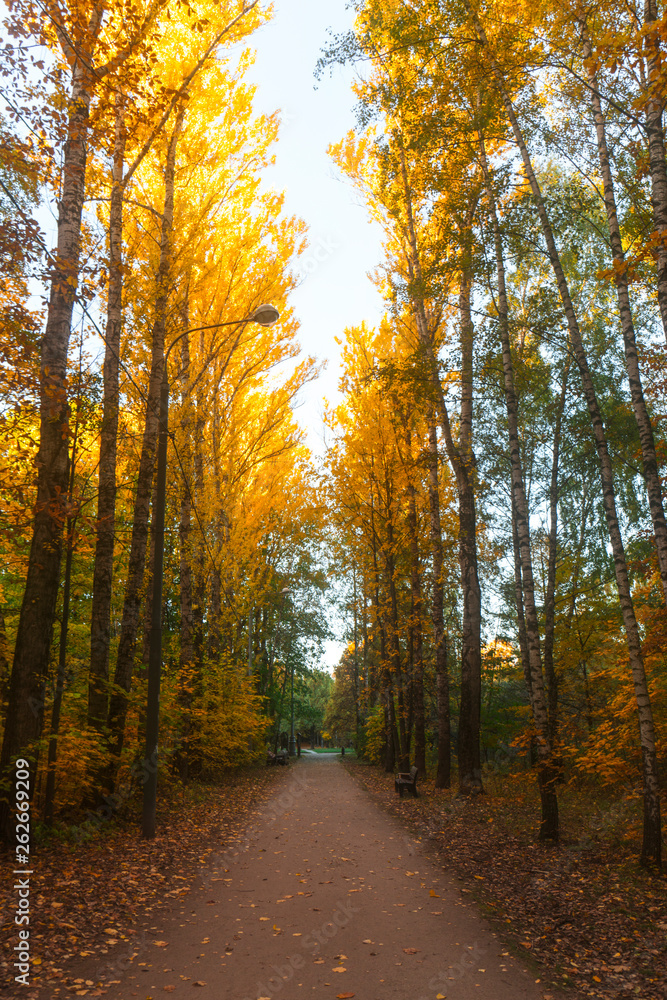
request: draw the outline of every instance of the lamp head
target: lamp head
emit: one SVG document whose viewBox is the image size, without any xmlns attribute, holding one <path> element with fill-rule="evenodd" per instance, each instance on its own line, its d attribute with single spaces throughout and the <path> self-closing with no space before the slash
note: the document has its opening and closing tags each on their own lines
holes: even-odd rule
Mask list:
<svg viewBox="0 0 667 1000">
<path fill-rule="evenodd" d="M 265 327 L 271 326 L 278 320 L 280 315 L 277 309 L 271 304 L 262 304 L 256 308 L 249 318 L 251 322 L 255 322 Z"/>
</svg>

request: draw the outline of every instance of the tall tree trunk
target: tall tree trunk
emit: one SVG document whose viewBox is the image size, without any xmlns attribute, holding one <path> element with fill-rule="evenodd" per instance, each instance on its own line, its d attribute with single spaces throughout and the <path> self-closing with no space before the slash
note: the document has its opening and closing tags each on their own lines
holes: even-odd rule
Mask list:
<svg viewBox="0 0 667 1000">
<path fill-rule="evenodd" d="M 70 602 L 74 539 L 77 517 L 69 516 L 66 525 L 66 552 L 61 623 L 58 656 L 58 664 L 51 719 L 47 757 L 47 772 L 44 811 L 45 822 L 49 827 L 52 823 L 55 797 L 57 749 L 62 701 L 65 683 L 67 656 L 67 647 L 70 613 Z M 72 510 L 77 459 L 77 448 L 79 433 L 80 398 L 79 397 L 71 451 L 68 490 L 70 508 Z"/>
<path fill-rule="evenodd" d="M 360 730 L 360 684 L 358 650 L 358 622 L 357 599 L 357 569 L 356 562 L 353 566 L 353 636 L 354 648 L 353 669 L 354 691 L 355 719 L 355 744 Z"/>
<path fill-rule="evenodd" d="M 79 58 L 76 64 L 69 103 L 67 137 L 64 147 L 61 196 L 59 201 L 57 252 L 53 268 L 46 325 L 40 353 L 40 443 L 36 459 L 37 489 L 30 553 L 18 627 L 10 684 L 8 708 L 0 757 L 0 778 L 5 776 L 17 754 L 35 760 L 35 744 L 41 735 L 43 726 L 43 690 L 48 672 L 54 620 L 59 587 L 63 529 L 67 514 L 69 406 L 67 396 L 67 359 L 73 309 L 78 283 L 92 79 L 89 58 Z M 8 842 L 14 837 L 9 799 L 3 797 L 0 803 L 0 837 Z M 102 17 L 102 7 L 94 10 L 87 34 L 88 43 L 95 39 Z"/>
<path fill-rule="evenodd" d="M 405 689 L 401 659 L 399 619 L 395 575 L 394 533 L 390 510 L 387 512 L 387 540 L 385 548 L 385 562 L 387 582 L 387 591 L 389 595 L 389 625 L 388 632 L 391 670 L 390 675 L 396 686 L 398 709 L 397 731 L 398 737 L 397 754 L 401 771 L 405 772 L 409 771 L 409 748 L 407 740 L 407 717 L 405 699 Z"/>
<path fill-rule="evenodd" d="M 412 476 L 412 429 L 406 425 L 405 433 L 408 467 L 408 524 L 410 551 L 411 606 L 410 629 L 412 648 L 412 684 L 415 737 L 414 762 L 422 775 L 426 776 L 426 749 L 423 678 L 423 604 L 420 565 L 416 491 Z"/>
<path fill-rule="evenodd" d="M 448 657 L 449 642 L 447 634 L 443 632 L 440 655 L 436 656 L 438 732 L 438 749 L 437 768 L 435 784 L 435 788 L 449 788 L 451 784 L 451 736 L 449 690 Z"/>
<path fill-rule="evenodd" d="M 657 293 L 664 334 L 667 340 L 667 169 L 663 120 L 664 102 L 661 96 L 661 75 L 664 58 L 661 52 L 657 21 L 658 15 L 656 0 L 644 0 L 644 44 L 648 73 L 645 123 L 648 145 L 651 186 L 651 200 L 657 244 Z M 596 86 L 592 92 L 598 94 Z"/>
<path fill-rule="evenodd" d="M 501 72 L 489 48 L 487 39 L 478 17 L 472 14 L 479 39 L 489 54 L 492 71 L 519 149 L 534 199 L 567 322 L 571 342 L 579 370 L 593 430 L 600 466 L 603 501 L 614 562 L 617 587 L 623 619 L 638 712 L 643 764 L 644 822 L 641 863 L 647 865 L 661 866 L 660 788 L 652 711 L 638 627 L 630 587 L 626 558 L 617 514 L 613 470 L 600 411 L 577 319 L 546 207 L 527 146 Z"/>
<path fill-rule="evenodd" d="M 387 660 L 387 642 L 385 618 L 385 613 L 380 596 L 380 574 L 378 562 L 378 539 L 375 526 L 374 499 L 373 485 L 371 483 L 370 504 L 370 519 L 372 546 L 373 572 L 373 601 L 375 609 L 375 617 L 379 633 L 379 666 L 378 675 L 382 682 L 384 714 L 385 758 L 384 766 L 387 773 L 393 773 L 395 767 L 396 753 L 394 735 L 395 726 L 394 721 L 393 694 L 391 690 Z"/>
<path fill-rule="evenodd" d="M 517 527 L 516 510 L 513 491 L 512 489 L 511 506 L 511 525 L 513 548 L 514 580 L 514 593 L 517 618 L 519 644 L 521 661 L 527 693 L 530 698 L 531 688 L 531 674 L 523 596 L 523 584 L 521 566 L 521 557 Z"/>
<path fill-rule="evenodd" d="M 198 525 L 193 552 L 193 648 L 194 661 L 197 667 L 198 677 L 201 677 L 204 666 L 204 624 L 206 609 L 207 582 L 205 540 Z M 205 489 L 204 458 L 205 406 L 204 401 L 198 392 L 195 407 L 195 424 L 193 446 L 194 497 L 197 504 L 203 509 Z M 220 579 L 218 570 L 212 566 L 212 591 L 217 588 L 217 593 L 212 595 L 213 601 L 217 596 L 217 616 L 214 612 L 215 625 L 211 642 L 213 647 L 219 653 L 219 617 L 221 613 L 220 600 Z M 205 357 L 203 334 L 200 343 L 200 356 Z M 216 495 L 221 498 L 219 488 Z"/>
<path fill-rule="evenodd" d="M 528 688 L 537 740 L 538 774 L 542 811 L 540 839 L 557 840 L 559 835 L 558 808 L 555 784 L 556 775 L 552 760 L 552 750 L 549 738 L 549 717 L 544 685 L 538 616 L 535 600 L 529 517 L 521 458 L 521 447 L 518 425 L 518 408 L 509 331 L 509 320 L 502 241 L 492 181 L 487 160 L 484 139 L 480 132 L 480 160 L 485 182 L 489 211 L 494 237 L 498 296 L 497 305 L 502 354 L 505 399 L 508 428 L 513 510 L 518 542 L 521 574 L 521 601 L 524 613 L 529 671 L 529 684 Z"/>
<path fill-rule="evenodd" d="M 664 598 L 667 604 L 667 530 L 653 430 L 643 391 L 630 298 L 627 268 L 618 218 L 614 186 L 607 144 L 606 128 L 596 76 L 590 63 L 591 47 L 583 24 L 584 44 L 584 58 L 587 62 L 589 86 L 595 121 L 598 151 L 612 254 L 615 264 L 614 273 L 624 346 L 625 360 L 633 409 L 641 444 L 644 476 L 646 484 Z M 667 296 L 667 246 L 661 241 L 662 255 Z M 662 173 L 667 184 L 663 146 L 662 159 Z M 664 233 L 667 240 L 667 218 L 666 214 Z"/>
<path fill-rule="evenodd" d="M 428 441 L 428 470 L 429 492 L 430 534 L 432 570 L 432 595 L 431 604 L 438 697 L 438 759 L 435 788 L 449 788 L 451 783 L 451 737 L 447 639 L 444 623 L 444 566 L 439 491 L 437 432 L 434 413 L 429 414 Z"/>
<path fill-rule="evenodd" d="M 473 327 L 470 308 L 471 283 L 469 273 L 463 272 L 461 279 L 459 302 L 461 355 L 461 400 L 458 462 L 461 467 L 459 494 L 459 558 L 463 595 L 461 679 L 461 691 L 458 740 L 459 793 L 466 794 L 483 791 L 480 754 L 481 685 L 481 594 L 477 569 L 476 516 L 474 490 L 474 457 L 472 444 L 473 394 Z"/>
<path fill-rule="evenodd" d="M 447 406 L 441 382 L 425 305 L 425 287 L 412 206 L 412 196 L 403 147 L 399 144 L 410 250 L 408 265 L 416 323 L 420 342 L 428 363 L 429 376 L 435 404 L 440 418 L 447 454 L 456 478 L 459 503 L 459 556 L 463 602 L 462 693 L 459 726 L 459 790 L 463 794 L 483 791 L 479 742 L 481 695 L 481 597 L 477 561 L 477 554 L 474 455 L 472 447 L 473 393 L 472 374 L 473 327 L 470 312 L 470 279 L 467 272 L 462 275 L 459 303 L 462 363 L 461 374 L 461 436 L 458 447 L 454 442 Z M 470 206 L 466 225 L 471 226 L 474 209 Z"/>
<path fill-rule="evenodd" d="M 119 95 L 116 100 L 115 115 L 115 137 L 113 154 L 109 228 L 109 261 L 107 315 L 103 372 L 103 401 L 98 480 L 98 495 L 91 620 L 89 684 L 88 689 L 88 726 L 100 732 L 106 724 L 108 704 L 109 654 L 111 630 L 111 611 L 115 530 L 117 439 L 119 418 L 119 370 L 122 318 L 123 175 L 126 137 L 124 118 L 124 99 Z"/>
<path fill-rule="evenodd" d="M 192 518 L 191 486 L 192 478 L 192 428 L 190 390 L 190 361 L 189 336 L 185 335 L 181 343 L 181 429 L 183 442 L 181 464 L 182 478 L 179 532 L 180 553 L 179 566 L 180 594 L 180 635 L 178 699 L 180 711 L 180 741 L 178 760 L 181 779 L 186 783 L 189 777 L 191 750 L 190 744 L 192 699 L 196 668 L 195 659 L 192 583 L 192 548 L 191 544 Z M 189 313 L 186 291 L 186 299 L 182 313 L 182 324 L 185 331 L 189 325 Z"/>
<path fill-rule="evenodd" d="M 149 504 L 153 481 L 159 416 L 159 404 L 164 362 L 164 344 L 172 249 L 172 234 L 174 203 L 175 160 L 178 137 L 182 127 L 184 109 L 180 106 L 168 148 L 165 169 L 165 196 L 162 220 L 160 257 L 156 281 L 155 313 L 152 333 L 151 366 L 142 446 L 134 508 L 133 523 L 118 654 L 114 679 L 115 690 L 110 699 L 108 724 L 111 756 L 108 784 L 113 785 L 122 749 L 129 694 L 132 680 L 136 642 L 140 619 L 140 609 L 148 536 Z"/>
<path fill-rule="evenodd" d="M 559 469 L 562 420 L 564 412 L 571 358 L 568 354 L 564 368 L 555 422 L 549 490 L 549 523 L 547 580 L 545 600 L 544 653 L 544 664 L 548 695 L 549 738 L 552 754 L 556 752 L 558 737 L 558 677 L 555 669 L 554 658 L 556 591 L 558 544 L 558 531 Z"/>
<path fill-rule="evenodd" d="M 144 572 L 143 601 L 143 620 L 141 641 L 140 667 L 139 665 L 140 676 L 145 673 L 149 660 L 151 638 L 155 557 L 155 522 L 154 513 L 157 509 L 159 488 L 156 473 L 154 467 L 150 506 L 149 504 L 150 517 L 148 553 Z"/>
</svg>

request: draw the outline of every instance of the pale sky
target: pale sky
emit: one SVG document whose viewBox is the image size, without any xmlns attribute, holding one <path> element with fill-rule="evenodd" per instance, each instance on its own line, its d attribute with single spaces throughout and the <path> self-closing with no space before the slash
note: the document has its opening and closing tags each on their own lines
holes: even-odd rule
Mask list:
<svg viewBox="0 0 667 1000">
<path fill-rule="evenodd" d="M 300 216 L 308 226 L 310 246 L 299 260 L 304 280 L 291 298 L 301 328 L 299 336 L 304 352 L 329 361 L 324 375 L 304 391 L 304 402 L 297 414 L 300 423 L 307 428 L 310 449 L 322 451 L 322 397 L 334 400 L 339 376 L 338 347 L 333 338 L 341 335 L 346 327 L 363 321 L 375 324 L 383 311 L 380 297 L 366 275 L 382 260 L 380 228 L 371 223 L 353 188 L 339 174 L 326 152 L 328 145 L 342 138 L 355 124 L 351 69 L 337 67 L 317 81 L 314 76 L 315 65 L 328 39 L 328 28 L 339 34 L 353 27 L 353 11 L 345 9 L 347 0 L 316 2 L 305 0 L 275 0 L 275 18 L 250 39 L 258 57 L 248 76 L 258 86 L 256 108 L 264 113 L 280 109 L 283 123 L 276 153 L 276 166 L 266 173 L 265 182 L 286 193 L 285 212 Z"/>
<path fill-rule="evenodd" d="M 330 143 L 340 140 L 355 124 L 351 69 L 338 67 L 317 81 L 313 73 L 322 48 L 327 44 L 329 27 L 337 34 L 352 28 L 353 11 L 346 9 L 346 0 L 315 2 L 304 0 L 275 0 L 275 18 L 250 39 L 258 54 L 248 78 L 258 84 L 256 107 L 259 112 L 281 111 L 283 124 L 276 152 L 276 165 L 266 175 L 265 182 L 286 194 L 285 212 L 301 217 L 308 225 L 310 246 L 299 260 L 304 280 L 290 299 L 301 324 L 299 339 L 305 353 L 329 360 L 324 374 L 305 389 L 297 417 L 308 432 L 308 444 L 317 456 L 323 449 L 323 396 L 330 402 L 336 399 L 339 375 L 339 348 L 333 338 L 342 336 L 345 327 L 365 321 L 375 325 L 383 312 L 381 298 L 366 275 L 382 260 L 381 229 L 369 221 L 366 210 L 352 187 L 338 173 L 326 150 Z M 324 666 L 331 670 L 338 662 L 344 645 L 331 640 L 325 644 Z"/>
</svg>

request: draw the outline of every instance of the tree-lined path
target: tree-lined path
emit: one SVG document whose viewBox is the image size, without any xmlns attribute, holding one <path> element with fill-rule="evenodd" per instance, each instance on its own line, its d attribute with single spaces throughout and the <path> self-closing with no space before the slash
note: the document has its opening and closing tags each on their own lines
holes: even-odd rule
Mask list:
<svg viewBox="0 0 667 1000">
<path fill-rule="evenodd" d="M 401 825 L 381 812 L 333 756 L 307 757 L 285 773 L 274 794 L 258 808 L 243 842 L 231 852 L 218 854 L 206 871 L 201 886 L 183 899 L 183 906 L 141 935 L 136 956 L 125 971 L 109 974 L 107 996 L 120 1000 L 163 996 L 255 1000 L 259 998 L 282 998 L 355 996 L 361 1000 L 433 1000 L 439 993 L 451 1000 L 541 1000 L 545 992 L 511 958 L 473 906 L 463 899 L 453 880 L 426 857 Z"/>
</svg>

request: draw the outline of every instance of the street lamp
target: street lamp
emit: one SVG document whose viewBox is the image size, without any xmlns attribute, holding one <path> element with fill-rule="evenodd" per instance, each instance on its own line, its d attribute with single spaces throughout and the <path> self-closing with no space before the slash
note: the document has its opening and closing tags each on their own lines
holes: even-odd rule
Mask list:
<svg viewBox="0 0 667 1000">
<path fill-rule="evenodd" d="M 296 743 L 294 727 L 294 659 L 292 656 L 291 661 L 291 714 L 290 733 L 288 749 L 288 753 L 290 757 L 296 756 Z"/>
<path fill-rule="evenodd" d="M 222 322 L 185 330 L 171 343 L 164 357 L 160 401 L 156 480 L 156 496 L 154 512 L 154 557 L 152 611 L 149 650 L 146 725 L 146 747 L 143 765 L 144 775 L 142 836 L 147 839 L 155 838 L 158 761 L 159 701 L 162 657 L 162 604 L 166 491 L 169 392 L 169 384 L 167 374 L 168 360 L 175 345 L 187 334 L 228 326 L 239 325 L 254 322 L 265 327 L 273 325 L 279 318 L 279 311 L 272 304 L 261 304 L 249 316 L 242 319 Z"/>
</svg>

